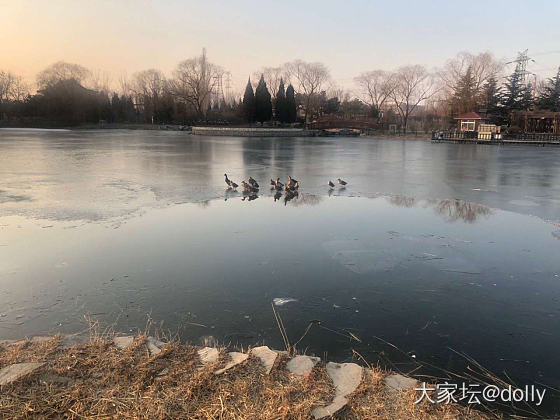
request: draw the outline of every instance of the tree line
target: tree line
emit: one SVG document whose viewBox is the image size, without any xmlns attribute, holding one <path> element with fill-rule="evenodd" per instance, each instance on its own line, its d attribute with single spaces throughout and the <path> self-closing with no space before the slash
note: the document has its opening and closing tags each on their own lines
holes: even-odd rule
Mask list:
<svg viewBox="0 0 560 420">
<path fill-rule="evenodd" d="M 520 63 L 507 75 L 506 65 L 488 52 L 477 54 L 463 52 L 448 60 L 440 70 L 430 70 L 421 65 L 403 66 L 393 71 L 379 70 L 366 71 L 354 78 L 354 88 L 350 90 L 338 88 L 325 64 L 295 60 L 277 67 L 265 67 L 249 78 L 244 94 L 227 97 L 219 94 L 218 89 L 226 72 L 223 68 L 209 61 L 204 51 L 201 55 L 179 62 L 169 77 L 157 69 L 144 70 L 118 80 L 118 89 L 110 87 L 107 73 L 91 71 L 80 65 L 63 62 L 56 62 L 38 74 L 35 94 L 20 76 L 0 70 L 0 120 L 72 125 L 86 123 L 110 122 L 194 124 L 207 121 L 235 124 L 265 123 L 272 121 L 277 124 L 309 123 L 324 116 L 348 119 L 367 119 L 382 127 L 394 124 L 404 129 L 437 129 L 453 124 L 454 117 L 469 111 L 485 111 L 496 124 L 508 124 L 511 111 L 533 109 L 560 111 L 560 69 L 554 77 L 537 83 L 533 80 L 527 81 L 527 75 Z"/>
<path fill-rule="evenodd" d="M 290 83 L 285 90 L 283 80 L 281 77 L 275 97 L 272 98 L 264 78 L 264 74 L 262 74 L 255 90 L 253 92 L 253 87 L 249 78 L 243 97 L 242 106 L 243 116 L 246 122 L 250 123 L 257 122 L 261 123 L 273 120 L 273 113 L 276 120 L 281 123 L 295 123 L 297 120 L 297 106 L 294 88 Z"/>
</svg>

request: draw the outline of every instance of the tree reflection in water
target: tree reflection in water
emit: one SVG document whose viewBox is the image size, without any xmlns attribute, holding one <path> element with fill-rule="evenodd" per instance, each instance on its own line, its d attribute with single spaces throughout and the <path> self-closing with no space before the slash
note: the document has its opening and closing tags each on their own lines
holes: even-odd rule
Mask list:
<svg viewBox="0 0 560 420">
<path fill-rule="evenodd" d="M 453 199 L 448 199 L 444 200 L 438 200 L 428 201 L 433 207 L 437 214 L 441 215 L 447 222 L 454 222 L 458 220 L 462 220 L 468 223 L 474 223 L 479 216 L 487 217 L 493 213 L 491 208 L 471 202 Z"/>
<path fill-rule="evenodd" d="M 410 208 L 414 206 L 416 200 L 414 199 L 416 198 L 399 195 L 394 195 L 390 197 L 390 200 L 391 204 L 401 207 L 405 207 Z"/>
<path fill-rule="evenodd" d="M 387 198 L 391 204 L 396 206 L 410 208 L 416 205 L 433 208 L 436 213 L 444 218 L 448 222 L 453 222 L 461 220 L 467 223 L 474 223 L 481 216 L 487 217 L 493 214 L 493 210 L 487 206 L 467 201 L 454 199 L 432 200 L 417 200 L 412 197 L 397 195 Z"/>
<path fill-rule="evenodd" d="M 302 194 L 304 193 L 296 195 L 289 200 L 289 203 L 293 206 L 307 206 L 305 205 L 312 206 L 317 205 L 322 201 L 322 197 L 316 195 L 310 194 Z"/>
</svg>

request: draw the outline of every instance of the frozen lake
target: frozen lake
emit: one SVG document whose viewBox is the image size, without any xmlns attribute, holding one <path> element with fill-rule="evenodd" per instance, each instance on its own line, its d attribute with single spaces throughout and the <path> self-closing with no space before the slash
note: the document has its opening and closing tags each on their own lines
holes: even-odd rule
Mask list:
<svg viewBox="0 0 560 420">
<path fill-rule="evenodd" d="M 353 348 L 370 361 L 390 361 L 407 372 L 413 358 L 455 371 L 464 368 L 464 361 L 449 349 L 465 353 L 496 373 L 505 372 L 521 384 L 543 383 L 560 389 L 560 148 L 439 144 L 429 142 L 351 138 L 227 138 L 197 137 L 178 132 L 136 131 L 47 131 L 1 130 L 0 139 L 0 339 L 78 331 L 86 328 L 84 314 L 124 332 L 144 327 L 148 315 L 163 330 L 195 342 L 204 336 L 213 336 L 221 342 L 248 345 L 263 342 L 277 348 L 283 347 L 270 306 L 275 298 L 294 299 L 277 307 L 292 341 L 297 340 L 312 320 L 316 322 L 298 347 L 337 360 L 351 359 Z M 301 182 L 299 198 L 275 200 L 267 185 L 270 177 L 286 179 L 290 174 Z M 253 175 L 262 185 L 257 200 L 224 191 L 224 171 L 237 183 Z M 350 182 L 347 188 L 329 191 L 326 183 L 340 177 Z M 392 343 L 404 352 L 400 354 L 383 341 Z M 350 332 L 362 342 L 348 338 Z"/>
</svg>

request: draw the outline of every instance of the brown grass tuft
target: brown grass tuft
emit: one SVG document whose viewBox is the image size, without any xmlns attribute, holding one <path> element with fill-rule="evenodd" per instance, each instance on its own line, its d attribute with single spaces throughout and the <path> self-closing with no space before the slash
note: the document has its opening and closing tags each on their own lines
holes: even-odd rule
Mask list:
<svg viewBox="0 0 560 420">
<path fill-rule="evenodd" d="M 150 356 L 145 343 L 146 337 L 140 334 L 129 348 L 120 351 L 109 339 L 96 336 L 88 343 L 64 349 L 60 345 L 60 336 L 41 343 L 27 342 L 0 348 L 0 368 L 16 362 L 42 361 L 46 364 L 29 376 L 2 388 L 0 395 L 0 418 L 111 418 L 134 419 L 139 418 L 162 419 L 308 419 L 313 406 L 330 403 L 333 395 L 333 386 L 322 365 L 307 378 L 292 378 L 284 367 L 288 356 L 282 356 L 270 375 L 265 374 L 258 360 L 251 359 L 219 376 L 214 375 L 214 370 L 223 365 L 226 357 L 225 349 L 221 349 L 220 359 L 213 365 L 201 369 L 194 346 L 169 342 L 158 355 Z M 482 415 L 458 406 L 414 405 L 415 392 L 387 392 L 382 382 L 384 374 L 380 369 L 369 370 L 363 383 L 350 399 L 349 406 L 335 417 L 344 419 L 399 418 L 421 419 L 428 418 L 486 418 Z"/>
</svg>

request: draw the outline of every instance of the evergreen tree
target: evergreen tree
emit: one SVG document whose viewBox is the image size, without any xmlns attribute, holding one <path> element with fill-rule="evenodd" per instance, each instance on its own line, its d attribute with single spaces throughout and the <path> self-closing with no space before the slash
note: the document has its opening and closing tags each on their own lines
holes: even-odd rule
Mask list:
<svg viewBox="0 0 560 420">
<path fill-rule="evenodd" d="M 500 106 L 501 89 L 498 85 L 497 79 L 493 76 L 488 79 L 488 80 L 484 86 L 482 93 L 481 104 L 487 111 L 488 117 L 491 123 L 499 125 L 503 124 L 505 116 L 503 107 Z"/>
<path fill-rule="evenodd" d="M 520 99 L 519 105 L 519 109 L 520 109 L 526 110 L 532 107 L 534 102 L 533 97 L 532 88 L 532 84 L 530 83 L 523 87 L 522 91 L 522 95 Z"/>
<path fill-rule="evenodd" d="M 264 80 L 264 76 L 262 74 L 259 82 L 255 91 L 255 116 L 257 121 L 262 122 L 271 120 L 272 116 L 272 111 L 271 96 Z"/>
<path fill-rule="evenodd" d="M 137 117 L 137 111 L 131 96 L 123 96 L 125 97 L 121 97 L 121 102 L 123 105 L 123 120 L 126 122 L 131 122 L 136 121 Z"/>
<path fill-rule="evenodd" d="M 290 83 L 286 90 L 286 114 L 288 123 L 292 123 L 296 122 L 297 118 L 297 106 L 295 98 L 295 92 L 293 87 Z"/>
<path fill-rule="evenodd" d="M 337 96 L 326 100 L 323 105 L 322 108 L 324 114 L 336 114 L 340 109 L 340 101 Z"/>
<path fill-rule="evenodd" d="M 523 76 L 521 68 L 519 64 L 516 67 L 516 68 L 512 74 L 508 77 L 504 87 L 505 91 L 502 97 L 502 103 L 507 113 L 513 110 L 518 110 L 522 109 L 522 102 L 525 91 L 523 81 Z"/>
<path fill-rule="evenodd" d="M 121 122 L 123 118 L 122 117 L 122 104 L 118 94 L 115 92 L 111 100 L 111 122 Z"/>
<path fill-rule="evenodd" d="M 276 119 L 282 123 L 286 123 L 288 120 L 287 110 L 286 95 L 283 81 L 281 78 L 278 91 L 276 95 L 275 105 Z"/>
<path fill-rule="evenodd" d="M 556 75 L 554 78 L 548 79 L 547 83 L 542 93 L 539 98 L 538 103 L 539 107 L 553 111 L 557 112 L 560 111 L 560 66 Z"/>
<path fill-rule="evenodd" d="M 491 76 L 483 87 L 482 99 L 482 103 L 486 109 L 490 112 L 494 110 L 499 106 L 501 93 L 501 89 L 498 85 L 497 79 L 493 76 Z"/>
<path fill-rule="evenodd" d="M 479 92 L 476 91 L 475 81 L 471 66 L 469 66 L 463 76 L 458 81 L 456 85 L 453 89 L 452 106 L 452 113 L 456 116 L 467 112 L 474 111 L 478 109 Z"/>
<path fill-rule="evenodd" d="M 243 112 L 243 116 L 248 123 L 253 123 L 255 120 L 255 97 L 251 83 L 250 78 L 249 79 L 245 91 L 243 99 L 243 104 L 242 108 Z"/>
</svg>

